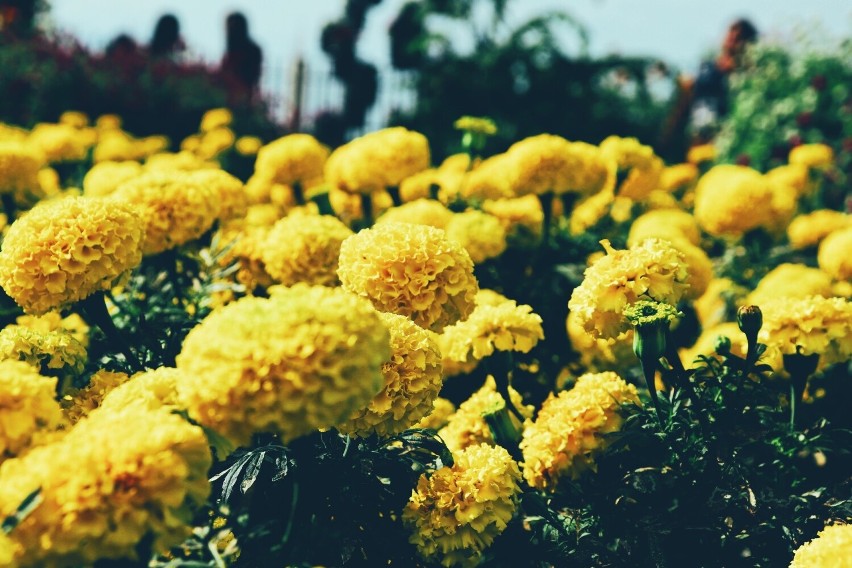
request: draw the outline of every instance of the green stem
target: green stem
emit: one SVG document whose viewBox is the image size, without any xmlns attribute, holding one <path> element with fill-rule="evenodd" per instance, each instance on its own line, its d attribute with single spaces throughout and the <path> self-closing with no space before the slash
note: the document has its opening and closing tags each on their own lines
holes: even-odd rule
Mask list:
<svg viewBox="0 0 852 568">
<path fill-rule="evenodd" d="M 305 204 L 304 190 L 300 181 L 296 181 L 291 185 L 294 198 L 296 205 L 300 206 Z"/>
<path fill-rule="evenodd" d="M 795 387 L 791 380 L 790 389 L 790 398 L 789 402 L 790 408 L 790 412 L 789 427 L 790 431 L 795 431 L 796 418 L 797 402 L 799 397 Z"/>
<path fill-rule="evenodd" d="M 15 219 L 17 208 L 14 198 L 13 194 L 4 192 L 5 193 L 0 194 L 0 199 L 2 199 L 2 203 L 5 213 L 7 217 L 7 222 L 10 226 Z"/>
<path fill-rule="evenodd" d="M 399 186 L 387 186 L 387 191 L 391 197 L 394 206 L 399 206 L 402 204 Z"/>
<path fill-rule="evenodd" d="M 128 362 L 135 370 L 140 371 L 144 369 L 140 361 L 132 350 L 124 335 L 117 328 L 108 312 L 105 302 L 104 292 L 101 291 L 91 295 L 77 304 L 85 320 L 89 323 L 97 326 L 104 334 L 107 340 L 116 344 L 120 352 L 123 353 Z"/>
<path fill-rule="evenodd" d="M 657 360 L 646 357 L 641 357 L 640 361 L 642 368 L 644 377 L 647 385 L 660 427 L 662 428 L 663 424 L 663 411 L 659 401 L 655 383 L 655 375 Z"/>
<path fill-rule="evenodd" d="M 373 203 L 372 194 L 368 193 L 361 193 L 361 202 L 363 223 L 365 227 L 369 227 L 373 225 Z"/>
<path fill-rule="evenodd" d="M 511 351 L 498 351 L 483 361 L 485 365 L 487 372 L 493 376 L 495 381 L 497 391 L 503 398 L 508 409 L 522 422 L 526 419 L 516 407 L 512 401 L 509 390 L 514 363 Z"/>
<path fill-rule="evenodd" d="M 552 223 L 553 211 L 553 192 L 547 192 L 546 193 L 538 194 L 537 196 L 540 202 L 543 213 L 542 236 L 540 247 L 543 251 L 548 248 L 550 241 L 550 228 Z"/>
</svg>

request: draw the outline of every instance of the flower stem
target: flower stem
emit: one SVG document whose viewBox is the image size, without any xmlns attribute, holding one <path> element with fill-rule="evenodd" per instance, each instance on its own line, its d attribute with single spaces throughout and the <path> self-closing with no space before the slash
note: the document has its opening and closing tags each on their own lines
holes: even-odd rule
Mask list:
<svg viewBox="0 0 852 568">
<path fill-rule="evenodd" d="M 292 191 L 294 199 L 296 205 L 300 206 L 305 204 L 304 190 L 300 181 L 295 181 L 292 185 Z"/>
<path fill-rule="evenodd" d="M 549 245 L 550 241 L 550 228 L 552 223 L 553 211 L 553 192 L 547 192 L 537 195 L 543 212 L 542 235 L 542 240 L 540 246 L 542 250 L 546 249 Z"/>
<path fill-rule="evenodd" d="M 83 300 L 78 303 L 78 307 L 82 313 L 84 318 L 88 323 L 96 325 L 104 334 L 107 340 L 116 344 L 119 350 L 125 357 L 130 365 L 136 370 L 143 371 L 143 366 L 120 331 L 115 325 L 106 307 L 104 293 L 99 291 Z"/>
<path fill-rule="evenodd" d="M 663 424 L 663 412 L 656 389 L 655 379 L 656 363 L 658 362 L 647 357 L 641 357 L 640 361 L 642 368 L 644 377 L 647 385 L 660 427 L 662 428 Z"/>
<path fill-rule="evenodd" d="M 372 194 L 368 193 L 361 193 L 361 198 L 362 218 L 364 226 L 368 227 L 372 226 L 373 222 L 373 203 Z"/>
</svg>

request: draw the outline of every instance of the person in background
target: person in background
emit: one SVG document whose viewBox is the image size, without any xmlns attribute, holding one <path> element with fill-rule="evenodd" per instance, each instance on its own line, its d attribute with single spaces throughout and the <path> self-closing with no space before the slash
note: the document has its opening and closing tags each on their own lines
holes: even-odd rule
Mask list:
<svg viewBox="0 0 852 568">
<path fill-rule="evenodd" d="M 186 46 L 180 35 L 180 27 L 177 18 L 171 14 L 165 14 L 159 18 L 155 27 L 154 33 L 148 48 L 148 54 L 151 60 L 168 60 L 174 62 L 178 62 L 184 51 Z"/>
<path fill-rule="evenodd" d="M 729 26 L 719 54 L 714 60 L 703 61 L 696 77 L 682 76 L 677 79 L 677 92 L 673 108 L 664 126 L 661 142 L 663 149 L 675 145 L 688 147 L 699 144 L 710 142 L 717 132 L 720 123 L 728 113 L 729 107 L 728 79 L 731 73 L 741 69 L 743 62 L 743 56 L 748 46 L 756 42 L 758 38 L 758 30 L 748 19 L 738 19 Z"/>
<path fill-rule="evenodd" d="M 233 103 L 253 103 L 259 95 L 259 87 L 262 65 L 262 52 L 260 48 L 249 36 L 247 18 L 241 13 L 235 12 L 228 15 L 226 19 L 226 50 L 221 62 L 220 70 Z"/>
</svg>

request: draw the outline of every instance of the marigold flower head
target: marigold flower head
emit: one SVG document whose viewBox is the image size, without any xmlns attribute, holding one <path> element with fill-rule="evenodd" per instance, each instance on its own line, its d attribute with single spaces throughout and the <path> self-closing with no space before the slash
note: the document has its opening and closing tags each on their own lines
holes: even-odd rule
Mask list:
<svg viewBox="0 0 852 568">
<path fill-rule="evenodd" d="M 731 307 L 742 302 L 743 298 L 748 294 L 748 290 L 727 278 L 714 278 L 708 284 L 704 293 L 694 301 L 693 305 L 702 328 L 709 328 L 726 320 Z"/>
<path fill-rule="evenodd" d="M 695 192 L 695 200 L 694 215 L 700 226 L 711 235 L 718 236 L 727 235 L 738 237 L 751 230 L 771 223 L 775 217 L 774 209 L 766 205 L 773 203 L 773 185 L 757 171 L 744 166 L 723 164 L 715 166 L 699 179 Z"/>
<path fill-rule="evenodd" d="M 819 532 L 816 538 L 802 545 L 795 551 L 794 556 L 789 568 L 852 568 L 852 561 L 847 552 L 852 549 L 852 525 L 846 524 L 827 525 L 821 532 Z"/>
<path fill-rule="evenodd" d="M 279 435 L 285 443 L 317 429 L 332 427 L 348 418 L 352 412 L 366 406 L 385 384 L 380 368 L 391 356 L 389 333 L 378 314 L 368 302 L 339 288 L 299 285 L 275 294 L 269 299 L 246 297 L 217 309 L 190 332 L 177 359 L 177 368 L 186 374 L 179 386 L 180 396 L 193 419 L 215 430 L 238 445 L 247 445 L 255 433 L 271 432 Z"/>
<path fill-rule="evenodd" d="M 507 232 L 507 246 L 530 247 L 537 245 L 541 238 L 543 223 L 543 212 L 540 202 L 536 196 L 531 195 L 519 198 L 488 200 L 482 204 L 482 210 L 496 217 L 500 220 Z"/>
<path fill-rule="evenodd" d="M 95 197 L 104 197 L 114 192 L 116 188 L 124 182 L 139 176 L 142 172 L 142 166 L 137 161 L 102 161 L 94 165 L 85 175 L 82 182 L 84 195 Z"/>
<path fill-rule="evenodd" d="M 505 449 L 484 444 L 471 447 L 454 456 L 455 464 L 441 468 L 430 475 L 422 474 L 402 514 L 404 524 L 412 531 L 409 540 L 425 558 L 436 559 L 445 567 L 459 566 L 472 567 L 478 564 L 483 552 L 506 527 L 515 514 L 521 491 L 519 484 L 520 474 L 517 464 Z"/>
<path fill-rule="evenodd" d="M 791 247 L 795 249 L 802 249 L 817 245 L 827 236 L 833 232 L 843 228 L 852 227 L 852 215 L 839 211 L 827 209 L 822 209 L 795 217 L 787 228 L 787 234 Z"/>
<path fill-rule="evenodd" d="M 698 178 L 698 169 L 696 165 L 691 163 L 682 163 L 665 167 L 661 173 L 659 184 L 661 190 L 670 193 L 679 191 L 692 185 Z"/>
<path fill-rule="evenodd" d="M 825 144 L 803 144 L 793 148 L 790 152 L 788 159 L 790 164 L 802 164 L 809 168 L 827 168 L 833 165 L 835 158 L 833 149 L 829 146 Z"/>
<path fill-rule="evenodd" d="M 233 119 L 232 112 L 226 108 L 217 108 L 206 111 L 202 117 L 199 130 L 202 132 L 209 132 L 215 129 L 230 125 Z"/>
<path fill-rule="evenodd" d="M 437 431 L 444 427 L 448 422 L 449 418 L 455 413 L 456 409 L 455 405 L 450 400 L 439 397 L 433 401 L 433 407 L 430 413 L 421 419 L 413 428 L 430 429 Z"/>
<path fill-rule="evenodd" d="M 600 150 L 604 158 L 613 162 L 618 172 L 623 172 L 624 178 L 616 189 L 616 195 L 638 201 L 646 197 L 653 190 L 658 188 L 664 165 L 663 161 L 656 155 L 651 147 L 642 144 L 635 138 L 624 138 L 616 136 L 610 136 L 600 143 Z"/>
<path fill-rule="evenodd" d="M 422 327 L 439 332 L 445 327 L 465 318 L 473 311 L 478 284 L 473 274 L 473 264 L 468 253 L 458 244 L 448 239 L 442 230 L 426 226 L 401 223 L 386 223 L 362 231 L 345 240 L 341 246 L 338 273 L 344 288 L 369 299 L 377 309 L 406 316 Z"/>
<path fill-rule="evenodd" d="M 744 303 L 760 306 L 779 297 L 796 298 L 801 298 L 814 295 L 828 297 L 832 296 L 832 281 L 831 276 L 819 269 L 800 264 L 790 263 L 783 263 L 768 272 L 758 283 L 754 290 L 745 298 Z"/>
<path fill-rule="evenodd" d="M 85 159 L 89 144 L 85 137 L 75 128 L 66 124 L 60 124 L 40 123 L 35 126 L 29 135 L 29 143 L 40 149 L 50 163 L 70 161 L 79 161 Z"/>
<path fill-rule="evenodd" d="M 66 306 L 83 299 L 100 290 L 109 290 L 118 278 L 141 262 L 141 246 L 146 232 L 138 211 L 129 205 L 114 201 L 83 197 L 69 197 L 40 204 L 18 219 L 9 229 L 5 237 L 0 254 L 0 285 L 28 313 L 39 314 Z"/>
<path fill-rule="evenodd" d="M 148 172 L 121 184 L 112 195 L 115 201 L 121 201 L 135 205 L 142 211 L 145 224 L 145 237 L 142 248 L 144 255 L 153 255 L 176 247 L 198 238 L 210 228 L 219 214 L 219 206 L 215 194 L 198 179 L 185 172 L 177 171 Z"/>
<path fill-rule="evenodd" d="M 464 363 L 472 360 L 479 361 L 498 351 L 514 351 L 528 353 L 544 336 L 541 317 L 533 312 L 530 305 L 519 305 L 513 300 L 506 299 L 499 303 L 490 305 L 477 301 L 477 306 L 468 318 L 444 329 L 443 338 L 448 350 L 444 354 L 444 358 L 449 358 L 459 363 Z"/>
<path fill-rule="evenodd" d="M 68 378 L 80 375 L 83 371 L 88 359 L 87 350 L 69 331 L 59 329 L 54 331 L 42 332 L 12 324 L 0 330 L 0 360 L 10 359 L 23 361 L 31 365 L 36 369 L 63 378 Z"/>
<path fill-rule="evenodd" d="M 633 351 L 633 329 L 628 330 L 624 336 L 618 339 L 603 339 L 594 337 L 585 330 L 579 322 L 577 312 L 569 312 L 566 321 L 566 330 L 573 349 L 580 357 L 580 361 L 584 369 L 591 371 L 615 370 L 620 371 L 628 369 L 636 365 L 638 361 Z"/>
<path fill-rule="evenodd" d="M 240 136 L 235 143 L 235 148 L 238 154 L 245 156 L 255 156 L 263 146 L 263 142 L 259 137 L 253 136 Z"/>
<path fill-rule="evenodd" d="M 847 362 L 852 355 L 852 302 L 843 298 L 825 298 L 821 296 L 811 296 L 803 298 L 777 298 L 761 306 L 764 322 L 758 338 L 772 349 L 777 349 L 782 354 L 820 354 L 820 365 L 825 366 L 840 362 Z"/>
<path fill-rule="evenodd" d="M 563 477 L 568 476 L 575 479 L 588 469 L 594 469 L 595 454 L 607 446 L 607 440 L 602 436 L 620 430 L 623 421 L 620 411 L 623 404 L 640 404 L 636 389 L 612 372 L 581 375 L 573 389 L 550 396 L 543 404 L 534 422 L 526 424 L 520 446 L 524 457 L 523 476 L 532 487 L 544 490 L 554 491 Z"/>
<path fill-rule="evenodd" d="M 704 144 L 693 146 L 687 151 L 687 162 L 691 164 L 698 165 L 708 162 L 712 162 L 716 159 L 717 153 L 716 148 L 711 144 Z"/>
<path fill-rule="evenodd" d="M 476 162 L 470 171 L 460 171 L 449 169 L 439 169 L 439 176 L 441 191 L 438 196 L 445 201 L 450 201 L 457 196 L 469 200 L 479 200 L 512 198 L 514 194 L 510 177 L 514 167 L 512 158 L 506 153 L 492 156 L 480 162 Z"/>
<path fill-rule="evenodd" d="M 264 146 L 258 150 L 255 166 L 255 171 L 278 183 L 290 185 L 297 182 L 305 182 L 322 177 L 324 168 L 329 155 L 329 149 L 309 134 L 291 134 L 278 139 Z"/>
<path fill-rule="evenodd" d="M 464 130 L 491 136 L 497 133 L 497 127 L 492 119 L 485 117 L 462 116 L 454 122 L 454 128 L 458 130 Z"/>
<path fill-rule="evenodd" d="M 111 382 L 112 387 L 105 389 L 100 401 L 100 407 L 106 410 L 118 411 L 132 405 L 140 405 L 151 410 L 162 407 L 169 410 L 182 408 L 178 388 L 183 376 L 182 372 L 175 368 L 164 367 L 138 373 L 132 377 L 117 383 Z"/>
<path fill-rule="evenodd" d="M 336 217 L 321 215 L 292 214 L 275 223 L 268 233 L 260 257 L 267 273 L 280 283 L 288 286 L 301 282 L 318 285 L 334 286 L 339 284 L 337 272 L 341 243 L 354 233 Z"/>
<path fill-rule="evenodd" d="M 16 526 L 10 537 L 16 547 L 16 560 L 27 566 L 57 566 L 94 565 L 99 559 L 134 559 L 137 543 L 144 537 L 150 538 L 153 551 L 162 552 L 179 543 L 190 534 L 193 517 L 210 493 L 207 473 L 212 461 L 208 442 L 202 429 L 167 411 L 132 407 L 116 411 L 98 411 L 81 421 L 62 438 L 34 449 L 22 457 L 6 461 L 0 468 L 0 516 L 7 517 L 35 490 L 39 489 L 40 504 Z"/>
<path fill-rule="evenodd" d="M 24 141 L 6 140 L 0 140 L 0 194 L 11 193 L 17 197 L 19 201 L 28 201 L 27 195 L 40 195 L 40 187 L 38 179 L 38 173 L 46 161 L 42 152 L 36 147 Z"/>
<path fill-rule="evenodd" d="M 433 199 L 419 198 L 387 210 L 376 220 L 376 224 L 389 223 L 408 223 L 431 226 L 445 230 L 449 222 L 454 216 L 453 212 L 440 202 Z"/>
<path fill-rule="evenodd" d="M 168 152 L 161 152 L 149 156 L 145 162 L 144 166 L 145 172 L 161 172 L 168 173 L 185 172 L 219 167 L 217 163 L 206 160 L 192 152 L 186 151 L 181 151 L 176 153 Z"/>
<path fill-rule="evenodd" d="M 706 252 L 701 248 L 693 244 L 684 238 L 664 238 L 660 239 L 669 242 L 671 246 L 683 255 L 683 260 L 687 267 L 688 276 L 687 279 L 688 288 L 683 297 L 694 300 L 704 294 L 710 282 L 714 277 L 714 267 L 712 262 Z"/>
<path fill-rule="evenodd" d="M 218 209 L 217 219 L 225 221 L 236 218 L 242 218 L 247 214 L 248 201 L 243 184 L 239 179 L 224 170 L 211 168 L 193 171 L 186 174 L 189 181 L 205 188 L 212 196 L 213 202 Z"/>
<path fill-rule="evenodd" d="M 433 405 L 443 384 L 442 375 L 441 353 L 431 333 L 417 325 L 406 317 L 388 313 L 380 313 L 381 319 L 390 332 L 391 358 L 382 365 L 382 374 L 384 378 L 384 387 L 370 402 L 368 406 L 357 411 L 345 422 L 337 427 L 341 432 L 362 436 L 374 434 L 381 436 L 397 434 L 411 427 L 434 409 Z"/>
<path fill-rule="evenodd" d="M 398 185 L 406 178 L 417 172 L 424 170 L 429 166 L 430 156 L 428 141 L 422 134 L 399 127 L 392 127 L 370 133 L 356 139 L 338 148 L 331 154 L 325 167 L 325 178 L 333 186 L 350 193 L 370 193 L 376 190 Z"/>
<path fill-rule="evenodd" d="M 607 167 L 604 159 L 596 147 L 582 143 L 573 143 L 559 136 L 543 134 L 524 139 L 510 147 L 507 153 L 512 167 L 508 171 L 510 185 L 515 196 L 522 196 L 532 193 L 539 194 L 550 192 L 558 194 L 569 192 L 588 194 L 596 192 L 602 188 L 607 178 Z"/>
<path fill-rule="evenodd" d="M 211 160 L 215 158 L 220 154 L 234 145 L 236 137 L 233 131 L 227 127 L 219 127 L 203 134 L 194 153 L 201 158 L 205 160 Z"/>
<path fill-rule="evenodd" d="M 113 372 L 105 370 L 99 370 L 92 375 L 86 387 L 68 389 L 62 399 L 61 403 L 66 418 L 71 424 L 75 424 L 101 406 L 104 399 L 109 393 L 126 382 L 129 378 L 127 374 L 119 372 Z"/>
<path fill-rule="evenodd" d="M 635 219 L 631 225 L 627 241 L 628 246 L 632 247 L 649 237 L 655 237 L 668 240 L 672 240 L 678 238 L 685 239 L 694 245 L 699 245 L 701 240 L 700 229 L 696 220 L 690 213 L 677 209 L 659 209 L 646 212 Z"/>
<path fill-rule="evenodd" d="M 602 241 L 608 255 L 600 259 L 585 270 L 583 282 L 573 291 L 568 310 L 577 312 L 578 323 L 597 338 L 617 338 L 631 328 L 623 316 L 623 311 L 629 305 L 641 299 L 649 299 L 674 305 L 683 297 L 688 288 L 688 268 L 683 255 L 668 242 L 657 239 L 647 239 L 635 248 L 619 251 L 612 249 L 608 241 Z"/>
<path fill-rule="evenodd" d="M 89 343 L 89 326 L 78 314 L 72 313 L 63 318 L 60 312 L 56 311 L 52 311 L 40 316 L 23 315 L 16 318 L 16 324 L 22 327 L 44 334 L 61 330 L 69 332 L 84 348 L 88 349 Z"/>
<path fill-rule="evenodd" d="M 802 164 L 788 164 L 773 168 L 766 173 L 765 177 L 773 183 L 793 188 L 799 196 L 809 193 L 815 187 L 810 181 L 808 167 Z"/>
<path fill-rule="evenodd" d="M 817 257 L 820 268 L 838 281 L 852 281 L 852 257 L 849 252 L 852 248 L 852 227 L 847 227 L 832 232 L 823 239 L 819 246 Z"/>
<path fill-rule="evenodd" d="M 66 124 L 75 128 L 82 128 L 89 125 L 89 118 L 85 113 L 77 111 L 66 111 L 61 114 L 57 123 Z"/>
<path fill-rule="evenodd" d="M 484 417 L 484 413 L 505 402 L 501 394 L 497 392 L 495 380 L 490 374 L 482 387 L 465 401 L 461 403 L 456 411 L 449 419 L 446 425 L 437 432 L 451 451 L 457 452 L 474 445 L 483 444 L 495 445 L 493 434 Z M 524 405 L 521 394 L 510 386 L 509 391 L 511 402 L 525 418 L 531 418 L 535 408 L 531 405 Z M 510 414 L 510 419 L 517 429 L 521 430 L 521 423 L 514 414 Z"/>
<path fill-rule="evenodd" d="M 62 413 L 59 403 L 55 400 L 57 379 L 40 375 L 38 371 L 25 362 L 13 360 L 0 360 L 0 465 L 7 458 L 20 454 L 30 446 L 35 435 L 42 430 L 54 430 L 62 424 Z"/>
<path fill-rule="evenodd" d="M 615 195 L 611 189 L 605 189 L 582 200 L 576 204 L 571 214 L 570 221 L 570 230 L 573 235 L 578 235 L 583 233 L 595 225 L 610 213 L 615 201 Z"/>
<path fill-rule="evenodd" d="M 448 238 L 461 244 L 469 254 L 473 262 L 477 264 L 498 256 L 504 252 L 507 246 L 506 231 L 503 225 L 497 217 L 481 211 L 472 209 L 461 213 L 457 213 L 452 216 L 446 226 L 446 234 Z"/>
</svg>

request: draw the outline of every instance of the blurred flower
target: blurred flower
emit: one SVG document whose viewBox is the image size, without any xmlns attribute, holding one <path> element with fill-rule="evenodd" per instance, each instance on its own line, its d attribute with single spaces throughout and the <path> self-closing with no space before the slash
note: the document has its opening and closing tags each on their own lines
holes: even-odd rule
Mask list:
<svg viewBox="0 0 852 568">
<path fill-rule="evenodd" d="M 113 390 L 128 381 L 128 375 L 120 372 L 111 372 L 103 369 L 94 373 L 85 387 L 67 389 L 61 401 L 65 416 L 69 423 L 75 424 L 101 406 L 103 400 Z"/>
<path fill-rule="evenodd" d="M 803 144 L 793 148 L 790 152 L 788 160 L 790 164 L 800 164 L 812 169 L 824 169 L 834 164 L 834 152 L 831 147 L 825 144 Z"/>
<path fill-rule="evenodd" d="M 222 169 L 202 169 L 188 172 L 186 178 L 189 182 L 197 184 L 204 188 L 211 194 L 214 205 L 218 210 L 216 218 L 223 221 L 245 217 L 248 205 L 243 183 L 236 177 Z"/>
<path fill-rule="evenodd" d="M 628 330 L 624 337 L 617 339 L 606 339 L 596 338 L 586 331 L 578 321 L 578 316 L 576 312 L 569 312 L 566 321 L 566 329 L 572 348 L 579 356 L 584 369 L 591 371 L 615 370 L 620 372 L 636 365 L 638 361 L 633 351 L 633 329 Z"/>
<path fill-rule="evenodd" d="M 443 567 L 455 566 L 472 567 L 478 565 L 484 551 L 506 527 L 515 513 L 521 491 L 518 465 L 504 448 L 482 445 L 470 447 L 454 457 L 454 465 L 441 468 L 429 475 L 422 474 L 402 514 L 403 523 L 411 530 L 410 542 L 415 545 L 424 558 L 438 560 Z"/>
<path fill-rule="evenodd" d="M 389 223 L 408 223 L 431 226 L 445 230 L 449 222 L 454 216 L 453 212 L 437 200 L 425 198 L 419 198 L 387 210 L 376 220 L 376 224 Z"/>
<path fill-rule="evenodd" d="M 35 147 L 23 141 L 0 140 L 0 194 L 12 193 L 19 204 L 33 204 L 41 195 L 38 173 L 44 163 L 44 155 Z"/>
<path fill-rule="evenodd" d="M 62 424 L 62 413 L 59 403 L 55 400 L 57 379 L 40 375 L 38 370 L 24 362 L 13 360 L 0 360 L 0 465 L 6 459 L 22 453 L 29 448 L 35 435 L 42 430 L 49 431 L 54 430 Z"/>
<path fill-rule="evenodd" d="M 671 240 L 684 239 L 696 246 L 700 244 L 701 240 L 700 229 L 696 220 L 690 213 L 676 209 L 661 209 L 646 212 L 635 219 L 631 225 L 626 243 L 631 247 L 650 237 L 654 237 Z"/>
<path fill-rule="evenodd" d="M 169 410 L 182 409 L 182 404 L 179 399 L 178 387 L 183 375 L 178 369 L 167 367 L 160 367 L 135 374 L 129 379 L 122 380 L 117 376 L 102 376 L 100 382 L 105 384 L 99 388 L 99 406 L 105 410 L 119 411 L 128 406 L 139 405 L 152 410 L 163 407 Z M 93 377 L 88 389 L 95 383 L 95 378 L 102 374 L 98 373 Z"/>
<path fill-rule="evenodd" d="M 722 322 L 705 328 L 691 347 L 680 350 L 680 356 L 689 368 L 701 355 L 710 357 L 715 356 L 719 337 L 727 337 L 730 341 L 730 352 L 734 355 L 745 358 L 747 351 L 747 338 L 740 330 L 737 322 Z M 775 358 L 768 360 L 765 356 L 763 362 L 769 364 L 776 369 L 780 369 L 780 361 Z"/>
<path fill-rule="evenodd" d="M 744 305 L 752 304 L 762 307 L 765 303 L 779 297 L 800 298 L 815 295 L 828 297 L 832 295 L 832 279 L 827 273 L 819 269 L 796 263 L 783 263 L 771 270 L 760 280 L 755 288 L 744 300 Z"/>
<path fill-rule="evenodd" d="M 623 422 L 620 410 L 624 404 L 640 404 L 636 388 L 627 383 L 613 372 L 596 373 L 580 376 L 572 390 L 559 392 L 555 397 L 552 393 L 543 404 L 535 420 L 526 426 L 520 446 L 524 456 L 523 475 L 530 486 L 543 490 L 555 491 L 561 478 L 566 475 L 575 479 L 587 470 L 595 468 L 595 454 L 607 446 L 605 435 L 619 430 Z"/>
<path fill-rule="evenodd" d="M 61 114 L 58 121 L 60 124 L 64 124 L 79 129 L 89 125 L 89 117 L 84 113 L 76 111 L 66 111 Z"/>
<path fill-rule="evenodd" d="M 763 313 L 764 324 L 760 332 L 760 341 L 784 354 L 794 354 L 799 353 L 803 355 L 820 354 L 820 364 L 824 366 L 839 362 L 847 362 L 852 355 L 852 302 L 843 298 L 825 298 L 821 296 L 811 296 L 803 298 L 779 297 L 760 306 Z"/>
<path fill-rule="evenodd" d="M 433 407 L 430 413 L 420 420 L 413 428 L 431 429 L 436 431 L 442 428 L 447 424 L 450 417 L 455 413 L 456 409 L 455 405 L 450 400 L 439 397 L 433 401 Z"/>
<path fill-rule="evenodd" d="M 598 148 L 581 142 L 571 142 L 559 136 L 543 134 L 524 139 L 512 145 L 507 152 L 509 183 L 514 195 L 520 197 L 531 193 L 540 194 L 551 192 L 557 194 L 568 193 L 590 194 L 599 191 L 605 184 L 608 172 L 605 160 Z"/>
<path fill-rule="evenodd" d="M 716 148 L 711 144 L 704 144 L 693 146 L 688 150 L 687 157 L 687 162 L 694 165 L 700 165 L 707 162 L 715 161 L 717 154 Z"/>
<path fill-rule="evenodd" d="M 849 252 L 852 248 L 852 227 L 847 227 L 832 232 L 823 239 L 819 246 L 817 258 L 820 268 L 838 281 L 852 281 L 852 257 Z"/>
<path fill-rule="evenodd" d="M 63 380 L 60 384 L 60 392 L 66 380 L 81 375 L 88 360 L 87 350 L 70 332 L 62 329 L 46 332 L 42 332 L 12 324 L 0 330 L 0 360 L 17 360 L 24 361 L 43 373 L 58 377 Z"/>
<path fill-rule="evenodd" d="M 84 195 L 95 197 L 101 197 L 106 196 L 114 192 L 116 188 L 124 182 L 140 175 L 143 168 L 137 161 L 101 161 L 88 170 L 82 181 Z"/>
<path fill-rule="evenodd" d="M 46 202 L 37 206 L 13 224 L 6 234 L 0 254 L 0 282 L 7 293 L 28 313 L 39 314 L 69 305 L 83 299 L 100 290 L 108 290 L 122 274 L 138 265 L 141 260 L 141 247 L 145 232 L 139 212 L 128 204 L 86 197 L 75 197 Z"/>
<path fill-rule="evenodd" d="M 631 327 L 622 315 L 625 308 L 641 299 L 649 299 L 675 305 L 687 291 L 689 274 L 683 254 L 664 241 L 652 238 L 631 249 L 619 251 L 612 248 L 607 240 L 601 241 L 608 254 L 586 269 L 583 282 L 573 291 L 569 304 L 569 310 L 577 312 L 578 324 L 597 338 L 619 338 Z"/>
<path fill-rule="evenodd" d="M 695 164 L 691 163 L 682 163 L 665 167 L 661 173 L 659 185 L 662 190 L 670 193 L 682 190 L 692 185 L 698 178 L 699 172 Z"/>
<path fill-rule="evenodd" d="M 434 409 L 433 405 L 443 384 L 442 375 L 441 352 L 431 334 L 404 316 L 380 312 L 381 319 L 390 332 L 391 356 L 382 366 L 382 374 L 384 378 L 384 388 L 370 401 L 369 405 L 355 412 L 348 420 L 336 427 L 342 432 L 362 436 L 374 434 L 381 436 L 397 434 L 411 427 Z"/>
<path fill-rule="evenodd" d="M 202 117 L 199 130 L 204 133 L 212 131 L 218 128 L 229 126 L 233 120 L 233 116 L 230 110 L 226 108 L 217 108 L 206 111 Z"/>
<path fill-rule="evenodd" d="M 324 215 L 291 214 L 275 223 L 266 235 L 265 243 L 260 255 L 266 272 L 278 282 L 287 286 L 302 282 L 309 284 L 332 286 L 340 285 L 337 272 L 341 243 L 354 233 L 336 217 Z"/>
<path fill-rule="evenodd" d="M 236 140 L 235 147 L 237 153 L 243 156 L 253 156 L 257 154 L 264 144 L 261 139 L 255 136 L 241 136 Z"/>
<path fill-rule="evenodd" d="M 471 209 L 465 212 L 453 214 L 445 227 L 447 238 L 461 244 L 469 254 L 473 262 L 477 264 L 498 256 L 504 252 L 507 246 L 505 229 L 499 219 L 492 215 L 475 209 Z"/>
<path fill-rule="evenodd" d="M 448 239 L 442 230 L 427 226 L 402 223 L 385 223 L 363 230 L 344 241 L 341 247 L 338 274 L 344 288 L 369 299 L 377 309 L 406 316 L 422 327 L 439 332 L 445 327 L 465 318 L 473 311 L 478 284 L 473 274 L 473 264 L 468 253 L 458 244 Z"/>
<path fill-rule="evenodd" d="M 480 134 L 488 135 L 492 135 L 496 134 L 497 130 L 495 123 L 490 118 L 484 117 L 463 116 L 454 122 L 454 128 L 458 130 L 465 130 Z"/>
<path fill-rule="evenodd" d="M 708 284 L 704 293 L 692 303 L 701 326 L 706 329 L 727 320 L 729 308 L 741 303 L 748 292 L 746 288 L 738 285 L 729 278 L 714 278 Z"/>
<path fill-rule="evenodd" d="M 275 294 L 269 299 L 245 297 L 216 310 L 190 332 L 177 359 L 177 367 L 186 374 L 179 386 L 180 395 L 193 419 L 215 430 L 237 445 L 248 445 L 254 434 L 268 432 L 277 434 L 285 443 L 317 429 L 332 427 L 348 418 L 352 412 L 365 407 L 384 385 L 381 367 L 391 356 L 389 332 L 370 303 L 339 288 L 298 285 Z"/>
<path fill-rule="evenodd" d="M 656 155 L 650 146 L 643 145 L 635 138 L 624 138 L 616 136 L 610 136 L 600 143 L 600 149 L 605 159 L 613 161 L 619 173 L 625 177 L 615 189 L 616 195 L 637 201 L 642 199 L 659 186 L 660 180 L 664 165 L 662 160 Z"/>
<path fill-rule="evenodd" d="M 842 212 L 828 209 L 823 209 L 800 215 L 794 218 L 787 228 L 787 235 L 791 246 L 795 249 L 802 249 L 819 244 L 826 236 L 835 231 L 848 227 L 852 227 L 852 216 Z"/>
<path fill-rule="evenodd" d="M 492 215 L 500 220 L 507 232 L 507 245 L 519 247 L 533 247 L 540 241 L 542 232 L 543 214 L 540 201 L 533 195 L 517 198 L 489 200 L 482 203 L 482 210 Z"/>
<path fill-rule="evenodd" d="M 69 161 L 80 161 L 85 159 L 89 145 L 87 140 L 82 136 L 76 128 L 66 124 L 56 124 L 40 123 L 35 126 L 29 135 L 29 143 L 41 150 L 49 163 L 53 163 Z"/>
<path fill-rule="evenodd" d="M 710 234 L 716 236 L 728 235 L 738 237 L 751 230 L 769 224 L 773 219 L 773 208 L 766 205 L 773 202 L 773 186 L 758 172 L 745 166 L 727 165 L 719 165 L 714 167 L 699 179 L 695 193 L 695 217 L 701 227 Z"/>
</svg>

